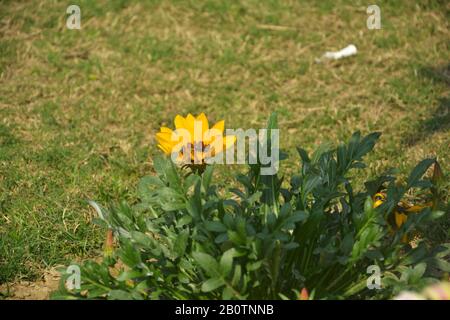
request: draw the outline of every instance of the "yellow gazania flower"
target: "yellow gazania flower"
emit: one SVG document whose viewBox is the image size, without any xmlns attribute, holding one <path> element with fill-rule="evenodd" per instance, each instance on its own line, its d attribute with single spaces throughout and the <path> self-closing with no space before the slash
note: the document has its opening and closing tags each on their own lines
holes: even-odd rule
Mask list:
<svg viewBox="0 0 450 320">
<path fill-rule="evenodd" d="M 174 121 L 175 130 L 165 127 L 161 127 L 159 132 L 156 135 L 158 146 L 166 155 L 171 155 L 172 159 L 176 158 L 176 162 L 186 165 L 191 165 L 193 164 L 202 165 L 206 164 L 209 159 L 218 155 L 223 151 L 233 146 L 236 140 L 236 136 L 223 136 L 225 122 L 222 119 L 209 129 L 209 123 L 204 113 L 202 113 L 196 117 L 189 113 L 186 117 L 177 114 Z"/>
<path fill-rule="evenodd" d="M 390 219 L 389 223 L 392 231 L 400 229 L 403 224 L 405 224 L 408 218 L 408 214 L 421 212 L 425 207 L 431 207 L 430 203 L 423 205 L 411 205 L 403 201 L 401 201 L 396 207 L 394 211 L 393 218 Z M 376 208 L 383 204 L 386 200 L 386 194 L 383 192 L 377 192 L 373 197 L 373 207 Z M 408 236 L 405 234 L 402 238 L 402 242 L 406 243 L 409 242 Z"/>
</svg>

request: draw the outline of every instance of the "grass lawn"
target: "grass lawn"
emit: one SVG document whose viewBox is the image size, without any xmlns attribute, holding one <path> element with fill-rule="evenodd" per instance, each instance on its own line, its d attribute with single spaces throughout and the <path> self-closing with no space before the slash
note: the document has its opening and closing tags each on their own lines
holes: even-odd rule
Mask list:
<svg viewBox="0 0 450 320">
<path fill-rule="evenodd" d="M 151 157 L 158 152 L 153 137 L 161 125 L 171 126 L 174 115 L 205 112 L 211 120 L 225 119 L 228 128 L 261 128 L 272 111 L 279 112 L 281 144 L 291 155 L 282 168 L 288 171 L 298 159 L 294 147 L 299 145 L 309 150 L 325 140 L 337 143 L 358 129 L 365 133 L 380 130 L 383 134 L 366 173 L 371 176 L 395 166 L 405 175 L 420 159 L 436 155 L 445 173 L 450 164 L 450 93 L 449 8 L 447 1 L 378 1 L 381 11 L 382 30 L 367 30 L 367 1 L 314 1 L 157 1 L 97 1 L 79 0 L 75 2 L 81 9 L 81 30 L 66 29 L 67 1 L 1 1 L 0 6 L 0 283 L 24 278 L 33 279 L 52 265 L 99 254 L 105 232 L 91 224 L 96 212 L 85 201 L 92 198 L 102 204 L 123 199 L 134 201 L 137 179 L 152 172 Z M 313 60 L 327 51 L 340 49 L 352 43 L 360 50 L 356 56 L 325 64 L 316 64 Z M 223 174 L 230 175 L 232 170 L 223 168 Z"/>
</svg>

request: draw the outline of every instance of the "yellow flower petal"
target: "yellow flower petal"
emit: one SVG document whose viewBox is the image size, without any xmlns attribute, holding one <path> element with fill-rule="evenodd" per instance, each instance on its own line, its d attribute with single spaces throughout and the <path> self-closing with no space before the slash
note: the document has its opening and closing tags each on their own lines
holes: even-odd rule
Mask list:
<svg viewBox="0 0 450 320">
<path fill-rule="evenodd" d="M 395 221 L 398 228 L 399 228 L 405 223 L 407 219 L 407 216 L 408 215 L 396 212 L 395 213 Z"/>
<path fill-rule="evenodd" d="M 160 130 L 161 132 L 166 133 L 171 133 L 172 131 L 170 128 L 166 127 L 161 127 Z"/>
<path fill-rule="evenodd" d="M 189 131 L 191 143 L 194 143 L 194 135 L 195 117 L 191 114 L 189 113 L 186 118 L 185 123 L 185 129 L 187 129 Z"/>
<path fill-rule="evenodd" d="M 174 137 L 172 133 L 164 132 L 160 132 L 156 134 L 156 137 L 159 142 L 163 141 L 168 143 L 173 144 L 177 143 L 179 141 L 178 137 L 175 136 Z"/>
<path fill-rule="evenodd" d="M 377 200 L 373 203 L 373 207 L 376 208 L 380 206 L 382 203 L 383 205 L 383 201 L 381 200 Z"/>
<path fill-rule="evenodd" d="M 186 120 L 185 118 L 179 115 L 178 114 L 175 118 L 174 122 L 176 129 L 183 128 L 185 128 L 185 124 Z"/>
<path fill-rule="evenodd" d="M 218 122 L 210 129 L 215 129 L 220 131 L 223 135 L 224 130 L 225 122 L 226 121 L 222 120 Z"/>
<path fill-rule="evenodd" d="M 167 148 L 168 147 L 160 144 L 156 145 L 166 154 L 170 154 L 171 152 L 171 150 Z"/>
<path fill-rule="evenodd" d="M 204 113 L 199 114 L 196 119 L 197 121 L 201 121 L 202 125 L 202 133 L 205 133 L 209 128 L 209 124 L 207 118 Z"/>
<path fill-rule="evenodd" d="M 196 120 L 194 116 L 193 115 L 189 113 L 186 118 L 185 127 L 187 128 L 191 127 L 193 128 L 195 120 Z"/>
</svg>

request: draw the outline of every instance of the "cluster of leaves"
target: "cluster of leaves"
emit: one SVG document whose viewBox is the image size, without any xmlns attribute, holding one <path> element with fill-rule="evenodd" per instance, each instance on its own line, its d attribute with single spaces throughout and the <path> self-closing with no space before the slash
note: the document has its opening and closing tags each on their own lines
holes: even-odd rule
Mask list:
<svg viewBox="0 0 450 320">
<path fill-rule="evenodd" d="M 247 175 L 238 175 L 237 180 L 241 186 L 225 192 L 212 183 L 214 166 L 209 166 L 202 175 L 192 174 L 185 177 L 169 159 L 161 158 L 154 159 L 154 168 L 158 175 L 143 177 L 138 188 L 140 202 L 132 206 L 125 203 L 101 210 L 102 223 L 114 232 L 118 247 L 111 256 L 100 262 L 88 261 L 81 265 L 81 288 L 68 291 L 64 286 L 65 276 L 55 298 L 164 299 L 297 299 L 300 288 L 307 288 L 315 298 L 388 298 L 402 289 L 419 288 L 434 280 L 440 270 L 450 272 L 450 264 L 446 260 L 450 252 L 450 244 L 429 248 L 425 238 L 414 248 L 401 242 L 402 235 L 445 215 L 435 209 L 427 208 L 409 218 L 406 224 L 393 234 L 386 221 L 406 192 L 412 188 L 429 189 L 433 187 L 430 180 L 421 179 L 434 160 L 424 160 L 415 167 L 404 186 L 396 185 L 393 175 L 385 175 L 366 183 L 363 191 L 355 192 L 350 179 L 351 172 L 364 168 L 363 157 L 372 150 L 379 136 L 377 132 L 363 137 L 356 132 L 347 143 L 336 148 L 322 146 L 310 156 L 304 149 L 298 149 L 302 162 L 299 172 L 286 181 L 276 175 L 260 175 L 262 164 L 250 165 Z M 382 273 L 382 289 L 370 291 L 367 286 L 367 267 L 377 265 Z M 382 184 L 387 184 L 387 201 L 379 208 L 373 209 L 372 197 Z M 274 115 L 269 122 L 269 129 L 277 128 Z"/>
</svg>

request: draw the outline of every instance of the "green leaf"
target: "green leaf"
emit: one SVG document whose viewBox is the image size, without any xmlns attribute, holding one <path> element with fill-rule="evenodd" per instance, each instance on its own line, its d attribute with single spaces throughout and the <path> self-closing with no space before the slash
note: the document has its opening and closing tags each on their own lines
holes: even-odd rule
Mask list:
<svg viewBox="0 0 450 320">
<path fill-rule="evenodd" d="M 426 263 L 421 263 L 417 265 L 411 270 L 411 271 L 409 275 L 409 279 L 412 283 L 416 282 L 423 276 L 425 272 L 427 267 Z"/>
<path fill-rule="evenodd" d="M 153 243 L 152 239 L 147 235 L 141 232 L 137 231 L 131 231 L 130 233 L 131 237 L 136 243 L 145 247 L 151 247 Z"/>
<path fill-rule="evenodd" d="M 225 284 L 225 281 L 221 278 L 213 278 L 206 281 L 202 284 L 201 289 L 204 292 L 209 292 L 221 287 Z"/>
<path fill-rule="evenodd" d="M 445 260 L 441 258 L 434 258 L 430 259 L 431 264 L 444 272 L 450 272 L 450 262 Z"/>
<path fill-rule="evenodd" d="M 181 228 L 186 225 L 190 224 L 192 221 L 192 217 L 188 215 L 184 215 L 184 216 L 180 218 L 177 222 L 177 227 Z"/>
<path fill-rule="evenodd" d="M 162 188 L 157 191 L 159 204 L 160 204 L 162 209 L 166 211 L 172 211 L 184 209 L 186 206 L 184 202 L 184 197 L 174 189 L 173 189 L 169 187 L 164 187 L 166 188 Z"/>
<path fill-rule="evenodd" d="M 319 145 L 319 146 L 313 153 L 311 161 L 313 163 L 317 163 L 322 155 L 327 152 L 329 152 L 332 148 L 332 147 L 331 143 L 326 142 Z"/>
<path fill-rule="evenodd" d="M 341 253 L 342 251 L 345 255 L 346 254 L 350 253 L 353 247 L 354 242 L 353 239 L 353 234 L 351 233 L 349 233 L 345 235 L 340 247 Z"/>
<path fill-rule="evenodd" d="M 185 192 L 188 192 L 190 188 L 196 184 L 200 179 L 201 178 L 197 175 L 191 174 L 193 175 L 190 175 L 185 179 L 183 184 L 184 186 Z"/>
<path fill-rule="evenodd" d="M 250 206 L 252 205 L 258 201 L 260 201 L 260 200 L 262 193 L 261 191 L 254 192 L 251 196 L 246 199 L 247 204 Z"/>
<path fill-rule="evenodd" d="M 140 252 L 134 248 L 129 239 L 124 239 L 123 242 L 121 249 L 118 251 L 120 258 L 124 264 L 132 268 L 136 267 L 137 265 L 141 264 L 142 260 L 141 259 Z"/>
<path fill-rule="evenodd" d="M 215 259 L 210 255 L 202 252 L 193 252 L 193 256 L 198 265 L 206 272 L 209 276 L 214 277 L 220 276 L 220 269 L 219 265 Z"/>
<path fill-rule="evenodd" d="M 359 160 L 374 148 L 376 142 L 382 134 L 379 132 L 374 132 L 364 137 L 360 143 L 358 147 L 358 149 L 355 155 L 354 159 Z"/>
<path fill-rule="evenodd" d="M 218 221 L 205 221 L 205 227 L 208 231 L 217 232 L 226 232 L 227 230 L 226 226 L 220 222 Z"/>
<path fill-rule="evenodd" d="M 307 212 L 303 211 L 295 211 L 287 220 L 292 223 L 295 223 L 307 220 L 309 216 L 309 215 Z"/>
<path fill-rule="evenodd" d="M 274 112 L 270 115 L 267 126 L 267 129 L 271 130 L 272 129 L 278 129 L 277 114 L 278 113 Z M 269 136 L 270 138 L 270 135 Z"/>
<path fill-rule="evenodd" d="M 184 255 L 186 249 L 188 244 L 189 235 L 189 231 L 190 230 L 186 229 L 182 231 L 181 231 L 177 237 L 174 244 L 174 250 L 177 256 L 180 257 Z"/>
<path fill-rule="evenodd" d="M 261 261 L 251 262 L 249 262 L 246 267 L 248 271 L 254 271 L 259 269 L 262 265 L 263 260 L 259 260 Z"/>
<path fill-rule="evenodd" d="M 194 220 L 199 218 L 202 214 L 201 192 L 201 182 L 200 180 L 196 183 L 193 196 L 189 197 L 186 203 L 186 208 L 191 216 L 194 217 Z"/>
<path fill-rule="evenodd" d="M 215 239 L 215 243 L 218 243 L 219 244 L 224 242 L 228 240 L 228 236 L 227 233 L 221 233 L 223 234 L 219 234 Z"/>
<path fill-rule="evenodd" d="M 432 210 L 427 220 L 434 220 L 439 219 L 445 215 L 445 212 L 443 211 L 438 210 L 434 210 L 433 212 Z"/>
<path fill-rule="evenodd" d="M 159 176 L 161 177 L 165 175 L 165 171 L 167 166 L 167 159 L 166 159 L 161 156 L 155 156 L 153 159 L 153 167 L 158 175 Z"/>
<path fill-rule="evenodd" d="M 407 187 L 408 189 L 416 186 L 429 167 L 435 162 L 435 159 L 424 159 L 414 168 L 408 178 L 407 183 Z"/>
<path fill-rule="evenodd" d="M 309 163 L 311 160 L 309 158 L 307 151 L 299 147 L 297 147 L 297 150 L 301 158 L 303 163 L 306 164 L 304 163 Z"/>
<path fill-rule="evenodd" d="M 321 184 L 321 177 L 317 176 L 308 176 L 303 189 L 303 196 L 307 196 L 310 193 Z"/>
<path fill-rule="evenodd" d="M 122 282 L 124 281 L 133 279 L 138 278 L 143 276 L 142 272 L 139 270 L 128 270 L 130 271 L 125 271 L 120 274 L 117 278 L 117 280 Z"/>
<path fill-rule="evenodd" d="M 440 258 L 444 258 L 450 255 L 450 243 L 446 243 L 441 245 L 440 245 L 433 250 L 433 254 L 437 257 Z"/>
<path fill-rule="evenodd" d="M 356 283 L 354 283 L 348 287 L 344 293 L 343 292 L 343 297 L 347 297 L 352 296 L 363 290 L 367 288 L 367 280 L 368 279 L 364 278 L 363 279 Z"/>
<path fill-rule="evenodd" d="M 227 300 L 231 299 L 234 295 L 234 294 L 233 290 L 229 287 L 227 286 L 225 287 L 224 288 L 222 294 L 222 298 L 223 300 Z"/>
<path fill-rule="evenodd" d="M 240 265 L 236 265 L 233 276 L 232 283 L 233 286 L 236 286 L 240 284 L 242 272 L 242 269 Z"/>
<path fill-rule="evenodd" d="M 111 290 L 108 295 L 109 299 L 114 300 L 131 300 L 133 299 L 132 295 L 128 292 L 123 290 Z"/>
<path fill-rule="evenodd" d="M 211 183 L 214 169 L 214 166 L 212 165 L 208 166 L 207 166 L 202 176 L 202 183 L 205 190 L 206 191 L 208 190 Z"/>
<path fill-rule="evenodd" d="M 223 253 L 223 254 L 220 260 L 220 264 L 222 271 L 223 276 L 226 277 L 231 272 L 233 261 L 234 255 L 235 257 L 236 252 L 234 248 L 232 248 Z"/>
<path fill-rule="evenodd" d="M 369 214 L 374 210 L 373 207 L 373 201 L 371 197 L 369 195 L 366 199 L 366 200 L 364 204 L 364 210 L 365 214 Z"/>
<path fill-rule="evenodd" d="M 165 172 L 166 178 L 169 183 L 171 187 L 178 188 L 182 187 L 181 186 L 181 180 L 178 174 L 177 169 L 175 165 L 170 159 L 166 160 L 168 163 Z"/>
<path fill-rule="evenodd" d="M 227 233 L 229 240 L 233 242 L 234 244 L 239 245 L 245 244 L 245 239 L 242 238 L 239 233 L 232 230 L 228 230 Z"/>
</svg>

